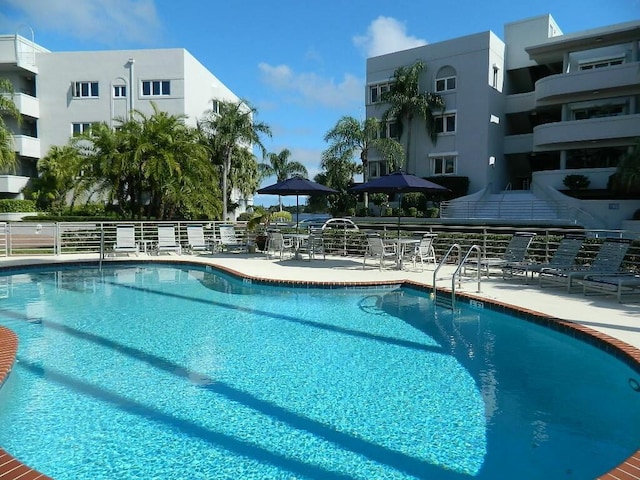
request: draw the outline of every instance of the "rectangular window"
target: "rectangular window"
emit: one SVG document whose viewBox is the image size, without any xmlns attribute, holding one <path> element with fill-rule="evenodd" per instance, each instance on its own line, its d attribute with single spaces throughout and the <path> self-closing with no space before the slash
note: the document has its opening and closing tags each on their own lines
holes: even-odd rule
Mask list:
<svg viewBox="0 0 640 480">
<path fill-rule="evenodd" d="M 449 113 L 439 116 L 434 116 L 436 133 L 440 134 L 445 133 L 455 133 L 456 129 L 456 113 Z"/>
<path fill-rule="evenodd" d="M 492 83 L 492 87 L 497 89 L 498 87 L 499 72 L 499 68 L 496 66 L 494 66 L 493 69 Z"/>
<path fill-rule="evenodd" d="M 72 85 L 72 91 L 73 97 L 78 98 L 88 97 L 91 98 L 95 98 L 99 96 L 98 82 L 74 82 Z"/>
<path fill-rule="evenodd" d="M 150 81 L 142 81 L 142 96 L 168 96 L 171 94 L 170 89 L 170 80 L 152 80 Z"/>
<path fill-rule="evenodd" d="M 457 157 L 453 156 L 444 156 L 440 157 L 431 157 L 432 173 L 434 175 L 440 175 L 455 174 L 457 165 Z"/>
<path fill-rule="evenodd" d="M 381 101 L 381 95 L 390 90 L 390 84 L 388 82 L 380 84 L 372 85 L 369 88 L 369 99 L 370 103 L 377 103 Z"/>
<path fill-rule="evenodd" d="M 620 65 L 624 63 L 624 57 L 617 57 L 615 58 L 603 59 L 595 61 L 590 61 L 580 62 L 579 67 L 580 70 L 589 70 L 593 69 L 604 68 L 617 65 Z"/>
<path fill-rule="evenodd" d="M 626 115 L 626 106 L 623 104 L 607 104 L 609 105 L 594 106 L 576 109 L 573 110 L 573 120 L 583 120 L 592 118 L 596 118 Z"/>
<path fill-rule="evenodd" d="M 386 138 L 399 140 L 398 130 L 398 126 L 396 122 L 389 122 L 385 125 L 382 125 L 378 137 L 379 138 L 387 139 Z"/>
<path fill-rule="evenodd" d="M 72 134 L 74 137 L 78 136 L 82 134 L 91 134 L 91 131 L 92 123 L 73 123 L 72 126 Z"/>
<path fill-rule="evenodd" d="M 117 98 L 126 97 L 126 86 L 124 85 L 114 85 L 113 88 L 113 94 L 114 98 Z"/>
<path fill-rule="evenodd" d="M 454 90 L 456 89 L 456 77 L 454 76 L 452 77 L 446 77 L 440 78 L 436 80 L 436 92 L 440 92 Z"/>
<path fill-rule="evenodd" d="M 220 102 L 217 100 L 212 100 L 212 112 L 216 114 L 219 114 L 220 112 Z"/>
</svg>

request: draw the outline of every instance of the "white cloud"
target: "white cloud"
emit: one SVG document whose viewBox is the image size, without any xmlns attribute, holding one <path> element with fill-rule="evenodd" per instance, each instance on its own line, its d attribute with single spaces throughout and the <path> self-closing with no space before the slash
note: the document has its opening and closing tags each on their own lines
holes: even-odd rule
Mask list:
<svg viewBox="0 0 640 480">
<path fill-rule="evenodd" d="M 129 41 L 152 44 L 160 31 L 160 22 L 158 18 L 154 0 L 89 0 L 85 1 L 53 0 L 3 0 L 24 15 L 25 19 L 36 31 L 40 29 L 58 32 L 63 32 L 82 40 L 96 40 L 106 45 L 112 45 Z"/>
<path fill-rule="evenodd" d="M 353 39 L 354 44 L 364 53 L 367 58 L 416 47 L 428 44 L 425 40 L 406 35 L 406 25 L 391 17 L 380 16 L 369 25 L 367 32 L 364 36 L 355 36 Z"/>
<path fill-rule="evenodd" d="M 263 62 L 258 65 L 263 82 L 275 89 L 285 91 L 292 95 L 291 100 L 300 103 L 310 103 L 335 108 L 353 107 L 362 103 L 363 99 L 363 89 L 364 81 L 351 74 L 345 74 L 338 84 L 333 78 L 326 78 L 312 72 L 296 73 L 288 65 L 281 65 L 273 66 Z"/>
</svg>

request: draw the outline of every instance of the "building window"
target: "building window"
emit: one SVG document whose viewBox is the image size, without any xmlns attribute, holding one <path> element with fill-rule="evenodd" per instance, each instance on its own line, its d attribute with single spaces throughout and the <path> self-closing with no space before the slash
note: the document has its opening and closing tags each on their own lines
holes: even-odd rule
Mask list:
<svg viewBox="0 0 640 480">
<path fill-rule="evenodd" d="M 114 98 L 118 98 L 125 97 L 127 96 L 126 91 L 126 85 L 114 85 L 113 88 L 113 94 Z"/>
<path fill-rule="evenodd" d="M 595 61 L 590 61 L 580 62 L 579 66 L 579 70 L 589 70 L 593 69 L 604 68 L 617 65 L 620 65 L 624 63 L 624 57 L 618 57 L 614 58 L 602 59 Z"/>
<path fill-rule="evenodd" d="M 73 97 L 77 98 L 88 97 L 94 98 L 99 96 L 98 82 L 73 82 L 72 87 Z"/>
<path fill-rule="evenodd" d="M 212 100 L 212 112 L 215 114 L 219 114 L 220 112 L 220 102 L 217 100 Z"/>
<path fill-rule="evenodd" d="M 168 96 L 171 94 L 170 89 L 170 81 L 166 80 L 153 80 L 149 81 L 142 81 L 142 96 Z"/>
<path fill-rule="evenodd" d="M 388 171 L 386 161 L 371 161 L 367 164 L 368 172 L 368 178 L 374 178 L 382 176 L 387 175 Z"/>
<path fill-rule="evenodd" d="M 456 113 L 449 113 L 442 115 L 438 116 L 434 116 L 435 125 L 436 133 L 440 134 L 447 133 L 455 133 L 456 129 Z"/>
<path fill-rule="evenodd" d="M 456 79 L 455 75 L 450 77 L 440 78 L 436 79 L 436 83 L 435 88 L 436 92 L 443 92 L 457 89 L 456 88 Z"/>
<path fill-rule="evenodd" d="M 573 110 L 573 120 L 583 120 L 592 118 L 596 118 L 626 115 L 626 109 L 624 104 L 610 104 L 606 105 L 585 107 Z"/>
<path fill-rule="evenodd" d="M 91 134 L 92 123 L 73 123 L 72 126 L 72 135 L 75 137 L 84 134 Z"/>
<path fill-rule="evenodd" d="M 496 89 L 498 88 L 499 74 L 499 69 L 498 67 L 494 65 L 493 68 L 492 83 L 492 87 Z"/>
<path fill-rule="evenodd" d="M 398 126 L 396 122 L 389 122 L 385 125 L 381 125 L 381 129 L 379 133 L 379 138 L 387 138 L 392 139 L 399 140 L 399 135 Z"/>
<path fill-rule="evenodd" d="M 457 156 L 446 155 L 448 156 L 431 157 L 431 170 L 433 175 L 450 175 L 456 173 L 457 165 Z"/>
<path fill-rule="evenodd" d="M 381 98 L 382 94 L 389 91 L 391 84 L 388 82 L 369 86 L 369 102 L 372 104 L 381 102 Z"/>
</svg>

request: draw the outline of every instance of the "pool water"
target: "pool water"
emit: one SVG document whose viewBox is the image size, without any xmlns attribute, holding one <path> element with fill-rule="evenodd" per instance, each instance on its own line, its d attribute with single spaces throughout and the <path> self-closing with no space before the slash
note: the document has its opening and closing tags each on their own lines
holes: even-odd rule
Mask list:
<svg viewBox="0 0 640 480">
<path fill-rule="evenodd" d="M 0 323 L 19 334 L 18 362 L 0 392 L 0 445 L 27 464 L 59 480 L 107 478 L 130 479 L 469 479 L 591 479 L 611 469 L 640 446 L 640 394 L 630 387 L 640 374 L 598 349 L 551 330 L 509 316 L 465 307 L 456 314 L 435 307 L 426 293 L 404 288 L 314 289 L 254 285 L 202 267 L 144 266 L 132 267 L 28 270 L 0 278 Z"/>
</svg>

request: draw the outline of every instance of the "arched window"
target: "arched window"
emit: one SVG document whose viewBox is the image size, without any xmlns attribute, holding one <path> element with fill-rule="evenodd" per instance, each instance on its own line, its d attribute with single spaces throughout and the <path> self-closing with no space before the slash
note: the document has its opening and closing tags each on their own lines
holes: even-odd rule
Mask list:
<svg viewBox="0 0 640 480">
<path fill-rule="evenodd" d="M 437 72 L 435 84 L 435 92 L 445 92 L 455 90 L 457 81 L 456 78 L 456 71 L 453 67 L 449 66 L 444 66 Z"/>
</svg>

